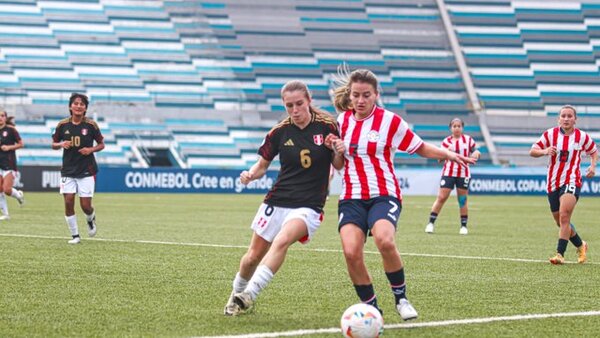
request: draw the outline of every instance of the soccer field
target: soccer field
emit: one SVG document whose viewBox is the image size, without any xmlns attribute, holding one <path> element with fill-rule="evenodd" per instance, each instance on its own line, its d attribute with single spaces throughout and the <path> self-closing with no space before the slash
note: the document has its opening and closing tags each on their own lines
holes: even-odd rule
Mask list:
<svg viewBox="0 0 600 338">
<path fill-rule="evenodd" d="M 239 317 L 224 317 L 222 310 L 231 290 L 231 283 L 251 236 L 250 223 L 263 196 L 140 194 L 97 194 L 94 201 L 97 212 L 98 236 L 88 240 L 83 215 L 78 212 L 82 244 L 69 246 L 61 196 L 56 193 L 27 193 L 27 205 L 20 208 L 10 199 L 11 220 L 0 223 L 0 337 L 128 336 L 177 337 L 231 335 L 262 337 L 267 333 L 290 334 L 298 330 L 314 337 L 337 337 L 340 317 L 344 309 L 358 300 L 347 274 L 337 231 L 337 200 L 333 196 L 326 206 L 325 220 L 310 245 L 292 245 L 285 263 L 272 282 L 260 296 L 253 312 Z M 600 331 L 600 257 L 599 198 L 581 197 L 572 221 L 590 247 L 588 264 L 553 266 L 546 261 L 556 251 L 557 233 L 545 197 L 470 197 L 469 236 L 459 236 L 458 208 L 454 198 L 450 199 L 437 222 L 435 235 L 425 235 L 424 229 L 434 197 L 406 196 L 396 239 L 406 265 L 408 296 L 419 313 L 419 320 L 404 324 L 394 309 L 393 298 L 372 240 L 368 241 L 366 258 L 384 315 L 387 337 L 410 336 L 594 336 Z M 570 243 L 565 258 L 571 263 L 576 261 L 575 249 Z"/>
</svg>

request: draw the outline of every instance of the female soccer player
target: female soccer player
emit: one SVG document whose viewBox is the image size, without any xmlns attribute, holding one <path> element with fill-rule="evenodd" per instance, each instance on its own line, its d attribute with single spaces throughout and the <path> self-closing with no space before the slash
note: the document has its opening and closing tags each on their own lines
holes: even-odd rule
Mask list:
<svg viewBox="0 0 600 338">
<path fill-rule="evenodd" d="M 300 81 L 289 81 L 281 90 L 282 101 L 289 116 L 271 129 L 258 151 L 259 159 L 250 169 L 239 174 L 243 185 L 260 178 L 265 174 L 272 160 L 279 154 L 281 166 L 278 178 L 260 206 L 251 226 L 254 232 L 248 250 L 241 260 L 239 270 L 233 282 L 233 290 L 224 310 L 224 315 L 239 315 L 251 307 L 259 294 L 271 280 L 283 263 L 288 249 L 295 242 L 307 243 L 313 236 L 323 219 L 323 210 L 328 190 L 330 166 L 341 169 L 343 165 L 343 156 L 339 153 L 333 153 L 331 144 L 325 144 L 325 138 L 330 134 L 338 135 L 337 123 L 332 116 L 312 106 L 310 93 L 306 85 Z M 338 144 L 339 151 L 343 145 Z"/>
<path fill-rule="evenodd" d="M 389 281 L 395 298 L 395 309 L 404 320 L 417 319 L 417 313 L 406 297 L 404 266 L 395 242 L 396 225 L 401 211 L 401 193 L 394 169 L 393 159 L 396 150 L 417 154 L 423 157 L 453 161 L 461 165 L 476 162 L 461 155 L 423 142 L 420 137 L 410 130 L 407 123 L 398 115 L 376 105 L 379 95 L 377 78 L 370 70 L 359 69 L 350 73 L 342 68 L 337 81 L 338 86 L 335 90 L 334 105 L 342 113 L 337 117 L 340 128 L 340 139 L 344 146 L 345 168 L 339 206 L 339 232 L 350 278 L 361 301 L 378 307 L 372 281 L 365 265 L 363 253 L 365 240 L 371 234 L 382 257 L 384 270 Z M 332 143 L 337 145 L 337 140 L 332 136 Z"/>
<path fill-rule="evenodd" d="M 437 198 L 432 207 L 429 221 L 424 232 L 429 233 L 434 233 L 434 224 L 444 204 L 448 198 L 452 190 L 456 187 L 460 213 L 460 234 L 467 235 L 468 231 L 467 227 L 468 215 L 467 197 L 469 188 L 470 172 L 468 164 L 460 165 L 447 160 L 444 164 L 440 186 Z M 480 153 L 476 148 L 476 144 L 472 137 L 463 133 L 464 129 L 464 122 L 459 118 L 453 118 L 449 125 L 452 134 L 443 140 L 442 147 L 464 156 L 479 159 Z"/>
<path fill-rule="evenodd" d="M 21 206 L 24 202 L 24 196 L 23 192 L 14 188 L 15 177 L 17 173 L 17 167 L 16 150 L 24 146 L 23 142 L 15 126 L 14 117 L 8 117 L 6 111 L 0 111 L 0 187 L 3 189 L 0 193 L 0 209 L 2 213 L 0 220 L 6 220 L 10 219 L 7 202 L 5 196 L 10 196 L 16 199 Z"/>
<path fill-rule="evenodd" d="M 65 208 L 65 218 L 72 237 L 68 244 L 77 244 L 81 242 L 74 208 L 75 202 L 75 193 L 79 195 L 80 206 L 85 214 L 88 227 L 88 236 L 95 237 L 97 230 L 95 219 L 95 211 L 92 205 L 92 199 L 95 188 L 95 179 L 98 169 L 94 154 L 104 149 L 103 136 L 96 122 L 85 116 L 89 102 L 87 96 L 77 93 L 72 93 L 69 102 L 70 117 L 62 120 L 58 124 L 53 134 L 52 150 L 63 149 L 60 192 L 64 196 Z"/>
<path fill-rule="evenodd" d="M 530 156 L 535 157 L 548 156 L 547 188 L 548 198 L 552 215 L 559 228 L 559 236 L 556 255 L 548 260 L 555 265 L 564 264 L 564 255 L 569 240 L 577 249 L 578 263 L 585 263 L 588 246 L 586 242 L 582 240 L 570 220 L 579 196 L 582 183 L 580 168 L 582 152 L 588 154 L 591 158 L 591 164 L 586 171 L 586 178 L 594 178 L 598 155 L 596 145 L 589 135 L 575 127 L 577 119 L 576 108 L 565 104 L 559 111 L 558 126 L 545 131 L 537 142 L 532 145 Z"/>
</svg>

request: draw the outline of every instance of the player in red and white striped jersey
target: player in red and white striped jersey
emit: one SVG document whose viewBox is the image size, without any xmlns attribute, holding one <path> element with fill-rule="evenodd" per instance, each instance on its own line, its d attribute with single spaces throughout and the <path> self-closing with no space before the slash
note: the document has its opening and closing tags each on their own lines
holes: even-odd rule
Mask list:
<svg viewBox="0 0 600 338">
<path fill-rule="evenodd" d="M 578 199 L 582 183 L 580 168 L 582 152 L 591 157 L 591 164 L 586 171 L 586 178 L 594 178 L 598 154 L 596 145 L 589 135 L 575 127 L 577 117 L 575 108 L 567 105 L 559 109 L 558 126 L 545 131 L 537 142 L 533 144 L 529 154 L 534 157 L 548 156 L 547 190 L 550 207 L 553 216 L 560 229 L 556 255 L 549 260 L 553 264 L 563 264 L 565 251 L 569 240 L 577 247 L 578 263 L 584 263 L 587 259 L 586 255 L 588 247 L 587 243 L 580 238 L 574 226 L 569 222 Z"/>
<path fill-rule="evenodd" d="M 338 117 L 340 137 L 329 136 L 325 142 L 332 142 L 332 147 L 336 152 L 343 151 L 345 162 L 342 180 L 342 191 L 339 204 L 339 231 L 349 274 L 358 295 L 361 301 L 376 306 L 379 310 L 371 279 L 364 262 L 363 249 L 368 234 L 372 235 L 382 258 L 385 272 L 395 297 L 395 309 L 404 320 L 417 319 L 417 312 L 407 300 L 403 264 L 395 242 L 396 225 L 401 211 L 401 193 L 395 173 L 393 160 L 395 152 L 399 150 L 429 158 L 455 161 L 461 163 L 474 161 L 456 153 L 423 142 L 420 137 L 410 130 L 407 123 L 400 116 L 375 105 L 379 96 L 378 80 L 370 70 L 360 69 L 349 73 L 343 69 L 336 81 L 340 85 L 335 90 L 334 104 L 341 113 Z"/>
<path fill-rule="evenodd" d="M 468 218 L 468 213 L 467 198 L 471 174 L 468 164 L 461 165 L 447 160 L 444 164 L 440 186 L 437 198 L 432 207 L 429 220 L 425 230 L 428 233 L 433 233 L 435 222 L 444 204 L 450 195 L 451 191 L 456 187 L 458 200 L 460 211 L 460 222 L 461 224 L 459 233 L 464 235 L 468 234 L 467 226 Z M 464 156 L 479 159 L 480 153 L 476 148 L 476 144 L 472 137 L 464 134 L 464 122 L 459 118 L 453 118 L 449 125 L 452 134 L 443 140 L 442 147 Z"/>
</svg>

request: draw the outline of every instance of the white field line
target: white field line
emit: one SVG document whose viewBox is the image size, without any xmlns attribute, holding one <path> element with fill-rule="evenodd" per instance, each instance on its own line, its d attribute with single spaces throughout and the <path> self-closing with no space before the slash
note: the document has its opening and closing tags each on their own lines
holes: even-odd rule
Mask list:
<svg viewBox="0 0 600 338">
<path fill-rule="evenodd" d="M 184 246 L 207 247 L 224 248 L 247 249 L 247 246 L 237 245 L 230 245 L 183 242 L 175 242 L 144 240 L 127 240 L 119 239 L 97 238 L 87 238 L 83 241 L 97 241 L 108 242 L 129 243 L 150 244 L 165 245 Z M 446 258 L 470 260 L 508 261 L 513 262 L 538 263 L 548 263 L 548 260 L 516 258 L 498 257 L 468 256 L 458 255 L 429 254 L 424 253 L 400 253 L 404 256 L 442 258 Z M 0 233 L 0 237 L 14 237 L 27 238 L 50 239 L 62 239 L 60 240 L 72 239 L 69 237 L 53 236 Z M 289 251 L 329 252 L 334 253 L 342 253 L 342 250 L 338 249 L 310 248 L 292 248 Z M 364 250 L 364 254 L 380 254 L 376 251 Z M 586 265 L 600 265 L 600 262 L 586 262 Z M 572 262 L 566 261 L 565 264 L 577 264 L 576 262 Z"/>
<path fill-rule="evenodd" d="M 537 319 L 556 318 L 563 317 L 600 316 L 600 311 L 589 311 L 587 312 L 553 313 L 547 314 L 534 314 L 507 316 L 479 318 L 425 322 L 406 323 L 385 325 L 385 330 L 400 329 L 407 329 L 429 327 L 439 327 L 455 325 L 464 325 L 488 323 L 506 321 L 515 321 Z M 310 329 L 276 332 L 237 335 L 217 336 L 204 336 L 195 338 L 262 338 L 290 336 L 296 336 L 316 334 L 327 333 L 341 333 L 341 328 Z"/>
</svg>

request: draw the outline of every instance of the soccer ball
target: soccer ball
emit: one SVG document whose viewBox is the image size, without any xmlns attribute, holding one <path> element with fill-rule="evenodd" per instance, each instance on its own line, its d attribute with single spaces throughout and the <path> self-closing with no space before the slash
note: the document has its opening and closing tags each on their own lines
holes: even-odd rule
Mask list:
<svg viewBox="0 0 600 338">
<path fill-rule="evenodd" d="M 383 333 L 384 325 L 383 319 L 379 311 L 373 306 L 363 303 L 359 303 L 353 305 L 346 309 L 341 318 L 341 324 L 342 334 L 347 338 L 374 338 L 378 337 Z"/>
</svg>

